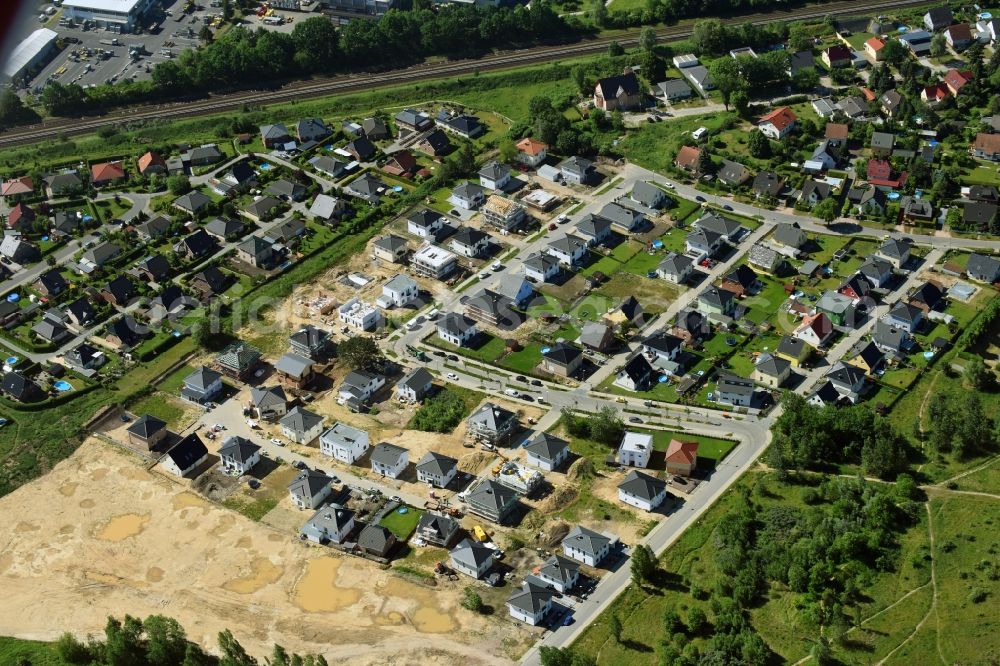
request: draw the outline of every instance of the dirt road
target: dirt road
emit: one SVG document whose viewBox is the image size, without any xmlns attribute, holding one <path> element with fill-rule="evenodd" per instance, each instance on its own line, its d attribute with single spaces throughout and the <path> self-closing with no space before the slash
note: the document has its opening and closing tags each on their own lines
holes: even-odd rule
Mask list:
<svg viewBox="0 0 1000 666">
<path fill-rule="evenodd" d="M 352 664 L 502 664 L 525 648 L 526 632 L 501 619 L 506 610 L 497 607 L 498 618 L 478 617 L 457 606 L 461 586 L 443 590 L 417 585 L 355 558 L 336 556 L 208 502 L 178 483 L 143 468 L 138 460 L 93 439 L 47 475 L 0 500 L 0 511 L 8 528 L 0 539 L 0 635 L 50 640 L 67 630 L 81 636 L 102 631 L 107 614 L 144 616 L 159 612 L 179 619 L 192 639 L 214 648 L 216 633 L 228 627 L 251 652 L 263 656 L 276 641 L 290 650 L 320 652 L 331 660 L 350 659 Z"/>
</svg>

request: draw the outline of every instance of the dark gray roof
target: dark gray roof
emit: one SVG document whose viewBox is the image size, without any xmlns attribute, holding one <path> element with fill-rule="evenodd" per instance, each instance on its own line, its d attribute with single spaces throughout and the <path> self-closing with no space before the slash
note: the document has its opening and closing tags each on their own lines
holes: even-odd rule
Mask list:
<svg viewBox="0 0 1000 666">
<path fill-rule="evenodd" d="M 261 450 L 260 446 L 245 438 L 240 436 L 229 436 L 223 443 L 218 452 L 221 457 L 227 458 L 233 458 L 241 463 L 246 463 Z"/>
<path fill-rule="evenodd" d="M 287 486 L 290 493 L 298 497 L 312 498 L 324 490 L 332 482 L 332 478 L 328 476 L 320 470 L 312 469 L 308 469 L 303 471 Z"/>
<path fill-rule="evenodd" d="M 647 501 L 651 501 L 658 495 L 664 491 L 666 487 L 666 482 L 639 471 L 633 470 L 628 475 L 617 487 L 631 495 Z"/>
<path fill-rule="evenodd" d="M 768 376 L 779 377 L 790 368 L 791 364 L 787 359 L 765 353 L 760 356 L 755 366 L 755 370 L 760 373 Z"/>
<path fill-rule="evenodd" d="M 561 542 L 563 546 L 568 546 L 591 556 L 598 557 L 605 548 L 607 548 L 613 540 L 609 537 L 584 527 L 578 525 L 571 529 L 565 538 Z"/>
<path fill-rule="evenodd" d="M 563 342 L 559 342 L 552 345 L 547 352 L 542 353 L 543 357 L 560 365 L 567 366 L 576 361 L 582 354 L 580 349 L 572 345 Z"/>
<path fill-rule="evenodd" d="M 357 545 L 363 549 L 376 552 L 383 553 L 395 542 L 395 537 L 391 531 L 380 525 L 367 524 L 362 530 L 359 535 Z"/>
<path fill-rule="evenodd" d="M 474 321 L 458 313 L 448 313 L 439 321 L 438 328 L 452 334 L 461 336 L 470 329 L 474 329 L 476 325 Z"/>
<path fill-rule="evenodd" d="M 258 408 L 266 408 L 287 403 L 287 397 L 282 387 L 277 385 L 269 387 L 257 387 L 251 388 L 251 403 Z"/>
<path fill-rule="evenodd" d="M 491 561 L 495 554 L 495 550 L 468 538 L 465 538 L 452 549 L 449 554 L 452 559 L 464 565 L 477 570 L 484 563 Z"/>
<path fill-rule="evenodd" d="M 453 458 L 433 452 L 427 452 L 416 465 L 417 470 L 433 474 L 444 476 L 448 475 L 457 467 L 458 461 Z"/>
<path fill-rule="evenodd" d="M 146 414 L 137 419 L 128 427 L 127 432 L 142 438 L 147 439 L 154 435 L 161 430 L 165 429 L 167 425 L 164 421 L 152 415 Z"/>
<path fill-rule="evenodd" d="M 185 437 L 167 452 L 167 457 L 182 471 L 187 470 L 199 460 L 208 454 L 208 451 L 201 439 L 193 432 Z"/>
<path fill-rule="evenodd" d="M 280 419 L 280 424 L 287 427 L 296 432 L 303 433 L 308 431 L 323 421 L 322 417 L 314 413 L 296 406 Z"/>
<path fill-rule="evenodd" d="M 552 590 L 533 583 L 529 581 L 524 581 L 522 585 L 521 589 L 514 591 L 508 598 L 506 603 L 513 607 L 533 615 L 537 613 L 548 604 L 556 593 Z"/>
<path fill-rule="evenodd" d="M 404 448 L 388 443 L 383 442 L 374 447 L 371 456 L 371 462 L 381 464 L 392 467 L 396 465 L 402 457 L 408 455 L 408 450 Z"/>
<path fill-rule="evenodd" d="M 567 584 L 575 579 L 579 572 L 579 564 L 573 560 L 557 554 L 550 557 L 541 567 L 539 573 L 547 579 L 556 580 L 563 584 Z"/>
<path fill-rule="evenodd" d="M 528 452 L 539 458 L 551 461 L 569 447 L 568 442 L 560 438 L 544 432 L 541 432 L 525 444 L 523 448 Z"/>
<path fill-rule="evenodd" d="M 433 381 L 433 376 L 425 367 L 418 367 L 411 370 L 401 379 L 397 386 L 401 386 L 416 389 L 423 389 L 429 383 Z"/>
<path fill-rule="evenodd" d="M 274 365 L 275 370 L 289 376 L 299 378 L 308 373 L 311 369 L 313 364 L 313 360 L 295 353 L 290 353 L 283 354 Z"/>
<path fill-rule="evenodd" d="M 996 280 L 1000 275 L 1000 260 L 993 257 L 976 253 L 972 253 L 968 258 L 966 270 L 970 277 L 981 280 L 991 282 Z"/>
<path fill-rule="evenodd" d="M 508 505 L 520 496 L 515 491 L 491 480 L 483 480 L 467 496 L 466 501 L 470 504 L 484 506 L 498 514 L 502 513 Z"/>
<path fill-rule="evenodd" d="M 213 383 L 223 377 L 220 373 L 205 366 L 201 366 L 184 379 L 184 383 L 199 389 L 206 389 Z"/>
</svg>

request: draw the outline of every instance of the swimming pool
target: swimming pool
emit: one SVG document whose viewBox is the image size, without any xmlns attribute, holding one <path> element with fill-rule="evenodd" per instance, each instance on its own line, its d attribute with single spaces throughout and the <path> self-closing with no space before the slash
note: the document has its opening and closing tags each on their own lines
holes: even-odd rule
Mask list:
<svg viewBox="0 0 1000 666">
<path fill-rule="evenodd" d="M 53 388 L 60 392 L 64 392 L 69 391 L 73 389 L 72 385 L 68 382 L 60 380 L 53 383 Z"/>
</svg>

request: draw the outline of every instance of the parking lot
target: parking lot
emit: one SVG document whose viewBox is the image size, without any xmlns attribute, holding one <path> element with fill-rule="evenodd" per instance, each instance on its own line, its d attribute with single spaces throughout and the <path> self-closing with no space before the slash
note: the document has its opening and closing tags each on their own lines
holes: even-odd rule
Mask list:
<svg viewBox="0 0 1000 666">
<path fill-rule="evenodd" d="M 199 43 L 198 35 L 203 26 L 222 10 L 210 6 L 207 0 L 201 9 L 189 14 L 182 12 L 186 0 L 164 0 L 162 17 L 152 13 L 139 34 L 120 34 L 111 29 L 85 28 L 81 25 L 70 26 L 61 21 L 53 27 L 67 43 L 66 48 L 49 63 L 32 82 L 32 88 L 39 90 L 50 80 L 87 86 L 111 83 L 127 79 L 140 80 L 150 77 L 153 66 L 168 59 L 166 49 L 174 59 L 184 50 L 196 47 Z M 129 56 L 130 46 L 142 45 L 141 55 L 134 58 Z M 159 25 L 152 34 L 148 29 L 154 23 Z"/>
</svg>

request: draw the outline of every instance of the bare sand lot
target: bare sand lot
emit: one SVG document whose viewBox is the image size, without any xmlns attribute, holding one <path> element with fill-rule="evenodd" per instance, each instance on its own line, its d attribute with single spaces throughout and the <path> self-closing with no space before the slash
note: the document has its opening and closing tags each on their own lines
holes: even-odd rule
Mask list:
<svg viewBox="0 0 1000 666">
<path fill-rule="evenodd" d="M 1 499 L 0 512 L 6 523 L 0 557 L 0 634 L 50 641 L 66 630 L 82 636 L 102 631 L 107 616 L 166 614 L 182 622 L 191 638 L 214 650 L 217 633 L 228 627 L 252 654 L 264 656 L 276 641 L 290 650 L 323 653 L 329 660 L 350 660 L 350 664 L 504 664 L 525 650 L 530 633 L 506 620 L 502 604 L 493 618 L 474 615 L 458 606 L 462 586 L 427 587 L 387 572 L 368 562 L 305 545 L 288 535 L 209 502 L 185 486 L 144 468 L 139 460 L 93 438 L 49 474 Z"/>
</svg>

